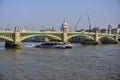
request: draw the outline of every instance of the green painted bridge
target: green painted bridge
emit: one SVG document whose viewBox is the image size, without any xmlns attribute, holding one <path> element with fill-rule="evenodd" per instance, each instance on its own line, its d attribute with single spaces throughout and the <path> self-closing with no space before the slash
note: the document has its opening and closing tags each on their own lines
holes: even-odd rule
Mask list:
<svg viewBox="0 0 120 80">
<path fill-rule="evenodd" d="M 90 40 L 96 40 L 96 33 L 98 36 L 98 40 L 100 40 L 102 38 L 108 38 L 114 41 L 118 41 L 119 38 L 120 40 L 120 33 L 119 35 L 117 34 L 110 34 L 100 33 L 86 32 L 67 32 L 67 41 L 73 37 L 76 37 L 77 36 L 81 38 L 90 39 L 88 40 L 92 39 Z M 25 32 L 20 32 L 20 39 L 19 37 L 20 40 L 18 41 L 22 41 L 28 38 L 36 36 L 43 36 L 50 37 L 57 40 L 61 40 L 62 42 L 63 38 L 63 32 L 58 31 L 56 32 L 44 31 L 46 32 L 40 31 L 23 31 Z M 15 42 L 15 37 L 14 34 L 15 36 L 15 31 L 0 31 L 0 39 L 7 41 Z"/>
<path fill-rule="evenodd" d="M 97 44 L 101 42 L 100 40 L 103 39 L 108 38 L 113 41 L 115 42 L 119 42 L 120 36 L 120 34 L 116 33 L 117 34 L 111 34 L 99 33 L 99 31 L 94 32 L 96 33 L 90 32 L 69 32 L 68 27 L 63 27 L 63 30 L 61 31 L 56 31 L 52 32 L 48 31 L 23 31 L 19 28 L 21 27 L 15 27 L 15 30 L 13 31 L 0 31 L 0 39 L 4 40 L 6 42 L 5 45 L 6 48 L 13 47 L 13 48 L 17 48 L 21 47 L 21 41 L 22 41 L 28 38 L 36 36 L 44 36 L 52 38 L 56 40 L 59 40 L 64 42 L 67 43 L 69 39 L 71 39 L 73 37 L 77 36 L 81 38 L 81 39 L 85 39 L 86 41 L 86 39 L 91 40 L 95 42 Z"/>
</svg>

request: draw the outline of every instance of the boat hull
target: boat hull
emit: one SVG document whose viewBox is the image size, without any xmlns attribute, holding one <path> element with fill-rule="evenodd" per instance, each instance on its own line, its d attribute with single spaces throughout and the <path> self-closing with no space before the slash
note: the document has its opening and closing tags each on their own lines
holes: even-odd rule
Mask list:
<svg viewBox="0 0 120 80">
<path fill-rule="evenodd" d="M 50 43 L 43 43 L 39 45 L 34 46 L 37 48 L 54 48 L 67 49 L 71 49 L 73 47 L 69 44 L 70 45 L 63 43 L 55 43 L 57 42 L 53 43 L 54 42 Z"/>
</svg>

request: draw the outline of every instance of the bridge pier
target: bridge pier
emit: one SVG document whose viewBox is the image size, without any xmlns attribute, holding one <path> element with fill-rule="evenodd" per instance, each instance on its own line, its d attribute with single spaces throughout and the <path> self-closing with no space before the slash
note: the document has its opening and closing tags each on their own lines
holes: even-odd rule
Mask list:
<svg viewBox="0 0 120 80">
<path fill-rule="evenodd" d="M 5 48 L 12 48 L 21 49 L 22 47 L 20 37 L 21 39 L 21 29 L 19 27 L 15 27 L 14 33 L 15 32 L 13 36 L 14 42 L 8 41 L 5 42 Z"/>
<path fill-rule="evenodd" d="M 69 29 L 69 27 L 66 21 L 65 22 L 65 18 L 61 27 L 61 31 L 63 31 L 62 40 L 63 42 L 67 44 L 68 42 L 68 38 L 67 40 Z"/>
<path fill-rule="evenodd" d="M 118 29 L 117 29 L 114 40 L 116 44 L 120 44 L 120 42 L 118 40 Z"/>
<path fill-rule="evenodd" d="M 12 48 L 15 49 L 21 49 L 22 47 L 22 45 L 20 44 L 15 44 L 15 43 L 10 41 L 6 41 L 5 44 L 5 48 L 8 49 Z"/>
<path fill-rule="evenodd" d="M 100 31 L 96 30 L 95 35 L 94 39 L 95 37 L 95 43 L 93 44 L 98 45 L 102 43 L 99 41 L 99 32 Z"/>
<path fill-rule="evenodd" d="M 44 37 L 44 42 L 47 42 L 51 40 L 47 37 Z"/>
</svg>

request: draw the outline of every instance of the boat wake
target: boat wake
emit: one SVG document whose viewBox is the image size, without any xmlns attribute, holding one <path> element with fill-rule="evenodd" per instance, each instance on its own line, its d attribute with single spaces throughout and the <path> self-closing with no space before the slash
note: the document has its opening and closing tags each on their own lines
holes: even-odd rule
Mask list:
<svg viewBox="0 0 120 80">
<path fill-rule="evenodd" d="M 25 45 L 22 47 L 29 47 L 30 48 L 36 46 L 34 45 Z"/>
</svg>

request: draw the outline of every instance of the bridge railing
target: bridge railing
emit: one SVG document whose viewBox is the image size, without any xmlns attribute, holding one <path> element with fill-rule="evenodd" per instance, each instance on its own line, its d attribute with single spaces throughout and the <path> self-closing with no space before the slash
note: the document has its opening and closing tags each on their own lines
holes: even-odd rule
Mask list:
<svg viewBox="0 0 120 80">
<path fill-rule="evenodd" d="M 14 33 L 14 31 L 4 31 L 6 30 L 2 31 L 4 30 L 0 31 L 0 33 Z"/>
</svg>

